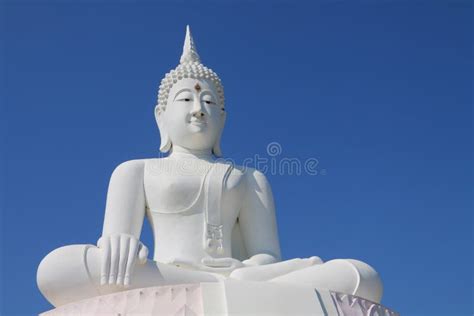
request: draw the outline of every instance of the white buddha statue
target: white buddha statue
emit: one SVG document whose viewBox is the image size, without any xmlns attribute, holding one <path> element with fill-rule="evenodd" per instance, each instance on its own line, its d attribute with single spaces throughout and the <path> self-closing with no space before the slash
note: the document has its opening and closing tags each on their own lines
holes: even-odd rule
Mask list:
<svg viewBox="0 0 474 316">
<path fill-rule="evenodd" d="M 217 75 L 201 63 L 188 27 L 182 56 L 179 65 L 165 76 L 160 85 L 155 115 L 161 136 L 161 151 L 168 153 L 168 157 L 126 161 L 118 166 L 112 174 L 108 191 L 103 231 L 97 245 L 70 245 L 54 250 L 44 258 L 38 268 L 37 281 L 41 292 L 53 305 L 57 306 L 87 298 L 124 290 L 154 286 L 186 283 L 217 282 L 228 279 L 305 285 L 354 295 L 380 303 L 382 287 L 378 274 L 368 265 L 360 261 L 347 259 L 323 262 L 317 257 L 281 261 L 273 198 L 268 181 L 260 171 L 222 162 L 215 158 L 221 156 L 220 141 L 226 117 L 223 87 Z M 154 237 L 154 260 L 147 259 L 149 249 L 139 241 L 145 215 L 151 223 Z"/>
</svg>

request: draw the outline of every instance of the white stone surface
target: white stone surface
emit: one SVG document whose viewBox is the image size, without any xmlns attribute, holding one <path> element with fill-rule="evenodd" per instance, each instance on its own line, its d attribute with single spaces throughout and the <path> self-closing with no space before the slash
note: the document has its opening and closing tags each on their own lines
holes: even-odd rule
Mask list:
<svg viewBox="0 0 474 316">
<path fill-rule="evenodd" d="M 376 271 L 365 263 L 350 259 L 337 259 L 325 263 L 317 257 L 280 261 L 281 257 L 274 203 L 271 188 L 264 174 L 254 169 L 233 165 L 215 159 L 222 155 L 220 144 L 226 118 L 223 87 L 217 74 L 202 64 L 188 27 L 180 64 L 161 81 L 155 115 L 161 137 L 161 150 L 169 154 L 166 158 L 133 160 L 122 163 L 115 170 L 110 178 L 102 235 L 96 245 L 72 245 L 58 248 L 45 257 L 38 268 L 37 281 L 42 294 L 56 307 L 76 301 L 136 288 L 214 282 L 213 288 L 225 285 L 224 294 L 233 298 L 225 306 L 231 311 L 256 312 L 274 305 L 281 311 L 316 308 L 309 298 L 315 296 L 307 288 L 324 288 L 343 293 L 360 296 L 376 302 L 380 301 L 382 294 L 382 284 Z M 148 247 L 139 241 L 145 215 L 151 223 L 154 237 L 154 260 L 148 260 Z M 259 294 L 260 304 L 248 304 L 252 293 Z"/>
<path fill-rule="evenodd" d="M 317 290 L 307 287 L 256 282 L 226 281 L 222 283 L 207 283 L 154 287 L 132 290 L 93 298 L 65 305 L 44 313 L 40 316 L 67 316 L 71 315 L 80 316 L 106 316 L 111 315 L 131 316 L 135 315 L 148 316 L 156 315 L 165 316 L 171 315 L 175 316 L 259 316 L 263 315 L 282 316 L 286 315 L 291 316 L 303 315 L 322 316 L 398 316 L 398 314 L 378 304 L 353 296 L 331 292 L 323 289 Z"/>
<path fill-rule="evenodd" d="M 170 286 L 152 287 L 127 291 L 96 297 L 65 305 L 48 312 L 41 314 L 45 316 L 66 315 L 98 315 L 96 316 L 138 315 L 204 315 L 203 306 L 203 298 L 202 291 L 203 287 L 199 284 L 190 284 L 186 285 L 178 285 Z"/>
</svg>

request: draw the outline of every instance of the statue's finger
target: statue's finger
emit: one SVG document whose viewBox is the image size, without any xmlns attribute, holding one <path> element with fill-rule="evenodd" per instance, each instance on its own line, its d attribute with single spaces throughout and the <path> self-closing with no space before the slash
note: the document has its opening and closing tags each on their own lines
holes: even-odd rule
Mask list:
<svg viewBox="0 0 474 316">
<path fill-rule="evenodd" d="M 134 238 L 130 238 L 129 243 L 128 259 L 126 264 L 124 280 L 124 285 L 127 286 L 130 284 L 130 278 L 133 271 L 135 260 L 137 256 L 138 250 L 138 240 Z"/>
<path fill-rule="evenodd" d="M 208 266 L 213 267 L 229 267 L 233 264 L 232 263 L 228 258 L 203 258 L 202 261 L 202 263 Z"/>
<path fill-rule="evenodd" d="M 120 250 L 119 257 L 118 270 L 116 284 L 119 285 L 123 284 L 124 275 L 127 262 L 128 258 L 129 248 L 129 241 L 130 237 L 123 234 L 120 238 Z"/>
<path fill-rule="evenodd" d="M 144 244 L 140 243 L 139 247 L 139 251 L 138 255 L 139 261 L 141 264 L 145 264 L 147 261 L 148 253 L 148 249 Z"/>
<path fill-rule="evenodd" d="M 116 279 L 118 266 L 120 241 L 120 237 L 117 235 L 113 235 L 109 237 L 111 238 L 110 239 L 111 254 L 110 265 L 109 284 L 114 284 L 116 283 Z"/>
<path fill-rule="evenodd" d="M 217 267 L 221 266 L 217 261 L 216 259 L 212 258 L 204 258 L 201 260 L 202 264 L 203 264 L 210 267 Z"/>
<path fill-rule="evenodd" d="M 110 261 L 110 245 L 109 238 L 101 238 L 99 243 L 101 251 L 101 276 L 100 283 L 101 285 L 105 285 L 107 283 L 109 275 Z"/>
</svg>

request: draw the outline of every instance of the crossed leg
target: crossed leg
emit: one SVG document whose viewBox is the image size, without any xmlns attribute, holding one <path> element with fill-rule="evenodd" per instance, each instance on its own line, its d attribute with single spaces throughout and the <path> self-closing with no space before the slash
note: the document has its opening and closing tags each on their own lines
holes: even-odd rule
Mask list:
<svg viewBox="0 0 474 316">
<path fill-rule="evenodd" d="M 317 257 L 305 259 L 294 259 L 267 265 L 243 268 L 238 269 L 232 272 L 230 277 L 238 280 L 255 281 L 262 281 L 291 284 L 308 285 L 314 288 L 325 288 L 334 291 L 359 296 L 374 302 L 379 303 L 382 297 L 383 289 L 380 278 L 374 269 L 361 261 L 349 259 L 338 259 L 329 261 L 324 263 Z"/>
<path fill-rule="evenodd" d="M 71 245 L 56 249 L 47 255 L 40 263 L 37 273 L 37 283 L 40 290 L 50 303 L 57 306 L 92 297 L 131 289 L 155 286 L 187 283 L 214 282 L 219 281 L 219 276 L 210 273 L 190 270 L 154 261 L 148 261 L 144 264 L 136 264 L 133 271 L 130 286 L 106 285 L 100 285 L 100 249 L 92 245 Z"/>
<path fill-rule="evenodd" d="M 223 277 L 211 273 L 180 268 L 175 266 L 148 260 L 146 264 L 136 264 L 133 272 L 130 286 L 126 287 L 114 285 L 100 285 L 100 249 L 92 245 L 72 245 L 59 248 L 53 251 L 45 257 L 38 267 L 37 278 L 38 287 L 44 296 L 55 306 L 63 305 L 75 301 L 101 295 L 137 288 L 165 285 L 189 283 L 210 282 L 219 282 Z M 325 288 L 330 290 L 359 296 L 378 303 L 381 298 L 383 290 L 379 276 L 373 268 L 360 261 L 348 259 L 332 260 L 324 263 L 317 257 L 303 259 L 294 259 L 266 265 L 242 268 L 234 270 L 229 277 L 233 279 L 249 281 L 263 281 L 290 284 L 306 285 L 316 288 Z"/>
</svg>

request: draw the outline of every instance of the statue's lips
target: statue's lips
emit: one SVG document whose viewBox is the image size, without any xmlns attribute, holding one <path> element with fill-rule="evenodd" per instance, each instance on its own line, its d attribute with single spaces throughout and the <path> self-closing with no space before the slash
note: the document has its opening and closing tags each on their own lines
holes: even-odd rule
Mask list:
<svg viewBox="0 0 474 316">
<path fill-rule="evenodd" d="M 188 123 L 191 125 L 198 126 L 205 126 L 207 123 L 205 121 L 197 120 L 192 120 Z"/>
</svg>

